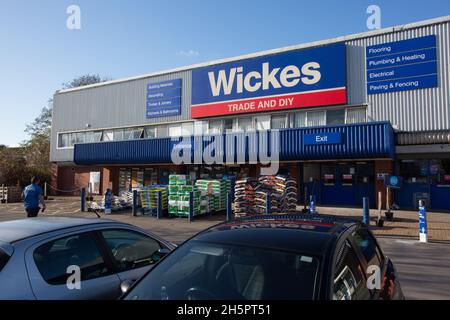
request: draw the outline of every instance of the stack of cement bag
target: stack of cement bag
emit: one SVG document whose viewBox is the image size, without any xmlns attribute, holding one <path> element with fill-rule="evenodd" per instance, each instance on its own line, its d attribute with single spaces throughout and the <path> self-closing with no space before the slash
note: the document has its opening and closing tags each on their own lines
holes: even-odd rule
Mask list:
<svg viewBox="0 0 450 320">
<path fill-rule="evenodd" d="M 270 194 L 272 205 L 272 213 L 288 213 L 296 211 L 297 195 L 297 188 L 296 181 L 287 176 L 278 175 L 276 176 L 261 176 L 259 180 L 262 190 L 268 190 L 268 194 Z"/>
<path fill-rule="evenodd" d="M 254 179 L 248 178 L 244 178 L 246 179 L 241 179 L 236 181 L 235 186 L 235 193 L 234 212 L 237 217 L 243 216 L 254 213 L 255 195 L 255 188 L 258 182 Z"/>
<path fill-rule="evenodd" d="M 235 212 L 236 216 L 241 216 L 249 214 L 262 214 L 267 213 L 269 208 L 271 213 L 290 213 L 296 211 L 297 195 L 297 188 L 295 180 L 291 179 L 287 176 L 278 175 L 276 176 L 261 176 L 258 180 L 246 179 L 236 181 L 235 196 Z M 266 204 L 268 199 L 270 199 L 270 205 Z"/>
</svg>

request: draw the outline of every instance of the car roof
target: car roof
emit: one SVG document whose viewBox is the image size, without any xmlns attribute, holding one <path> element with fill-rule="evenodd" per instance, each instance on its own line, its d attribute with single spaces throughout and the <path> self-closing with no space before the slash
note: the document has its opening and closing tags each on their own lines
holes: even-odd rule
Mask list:
<svg viewBox="0 0 450 320">
<path fill-rule="evenodd" d="M 240 218 L 214 226 L 200 233 L 192 239 L 195 240 L 243 246 L 263 247 L 277 250 L 290 251 L 320 255 L 324 255 L 331 243 L 337 240 L 340 234 L 358 222 L 354 220 L 325 215 L 281 214 L 273 214 L 269 215 L 259 215 Z"/>
<path fill-rule="evenodd" d="M 38 217 L 34 218 L 30 218 L 0 222 L 0 242 L 11 243 L 38 235 L 47 233 L 58 230 L 82 226 L 103 224 L 110 223 L 115 223 L 119 224 L 121 223 L 110 219 L 84 218 L 53 217 L 52 217 Z"/>
</svg>

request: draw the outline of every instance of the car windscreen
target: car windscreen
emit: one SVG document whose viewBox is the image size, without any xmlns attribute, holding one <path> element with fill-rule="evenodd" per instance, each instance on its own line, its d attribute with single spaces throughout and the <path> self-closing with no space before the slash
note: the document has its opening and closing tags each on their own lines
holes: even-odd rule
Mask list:
<svg viewBox="0 0 450 320">
<path fill-rule="evenodd" d="M 1 272 L 5 265 L 6 265 L 10 258 L 11 257 L 7 254 L 1 249 L 0 250 L 0 272 Z"/>
<path fill-rule="evenodd" d="M 132 288 L 125 298 L 132 300 L 189 300 L 250 300 L 285 299 L 306 300 L 313 299 L 317 281 L 319 266 L 319 259 L 310 255 L 274 250 L 225 244 L 210 243 L 198 241 L 190 241 L 181 246 L 160 263 Z"/>
</svg>

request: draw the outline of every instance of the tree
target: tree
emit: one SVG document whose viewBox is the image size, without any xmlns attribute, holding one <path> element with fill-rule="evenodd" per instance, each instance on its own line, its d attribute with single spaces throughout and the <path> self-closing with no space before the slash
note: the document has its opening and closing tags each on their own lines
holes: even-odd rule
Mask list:
<svg viewBox="0 0 450 320">
<path fill-rule="evenodd" d="M 63 89 L 67 89 L 72 88 L 94 84 L 111 80 L 110 78 L 101 78 L 99 74 L 87 74 L 76 78 L 69 82 L 63 83 Z"/>
<path fill-rule="evenodd" d="M 40 114 L 30 124 L 26 125 L 25 132 L 29 135 L 29 139 L 21 143 L 20 148 L 10 148 L 0 145 L 0 182 L 9 185 L 14 185 L 18 182 L 23 186 L 29 183 L 30 177 L 34 175 L 40 176 L 42 181 L 49 181 L 51 177 L 51 164 L 49 160 L 52 113 L 53 100 L 49 99 L 47 105 L 42 108 Z M 102 78 L 97 74 L 92 75 L 88 74 L 76 78 L 62 85 L 64 89 L 93 84 L 109 80 L 106 78 Z"/>
</svg>

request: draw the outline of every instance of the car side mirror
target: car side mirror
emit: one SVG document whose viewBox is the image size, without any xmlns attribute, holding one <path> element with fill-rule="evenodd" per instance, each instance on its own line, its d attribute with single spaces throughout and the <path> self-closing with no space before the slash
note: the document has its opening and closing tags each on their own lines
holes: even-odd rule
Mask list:
<svg viewBox="0 0 450 320">
<path fill-rule="evenodd" d="M 130 280 L 126 280 L 121 283 L 120 287 L 122 294 L 124 294 L 128 292 L 130 288 L 133 284 L 136 281 Z"/>
<path fill-rule="evenodd" d="M 166 248 L 162 248 L 158 250 L 159 255 L 162 257 L 168 254 L 169 252 L 170 254 L 170 250 Z"/>
</svg>

